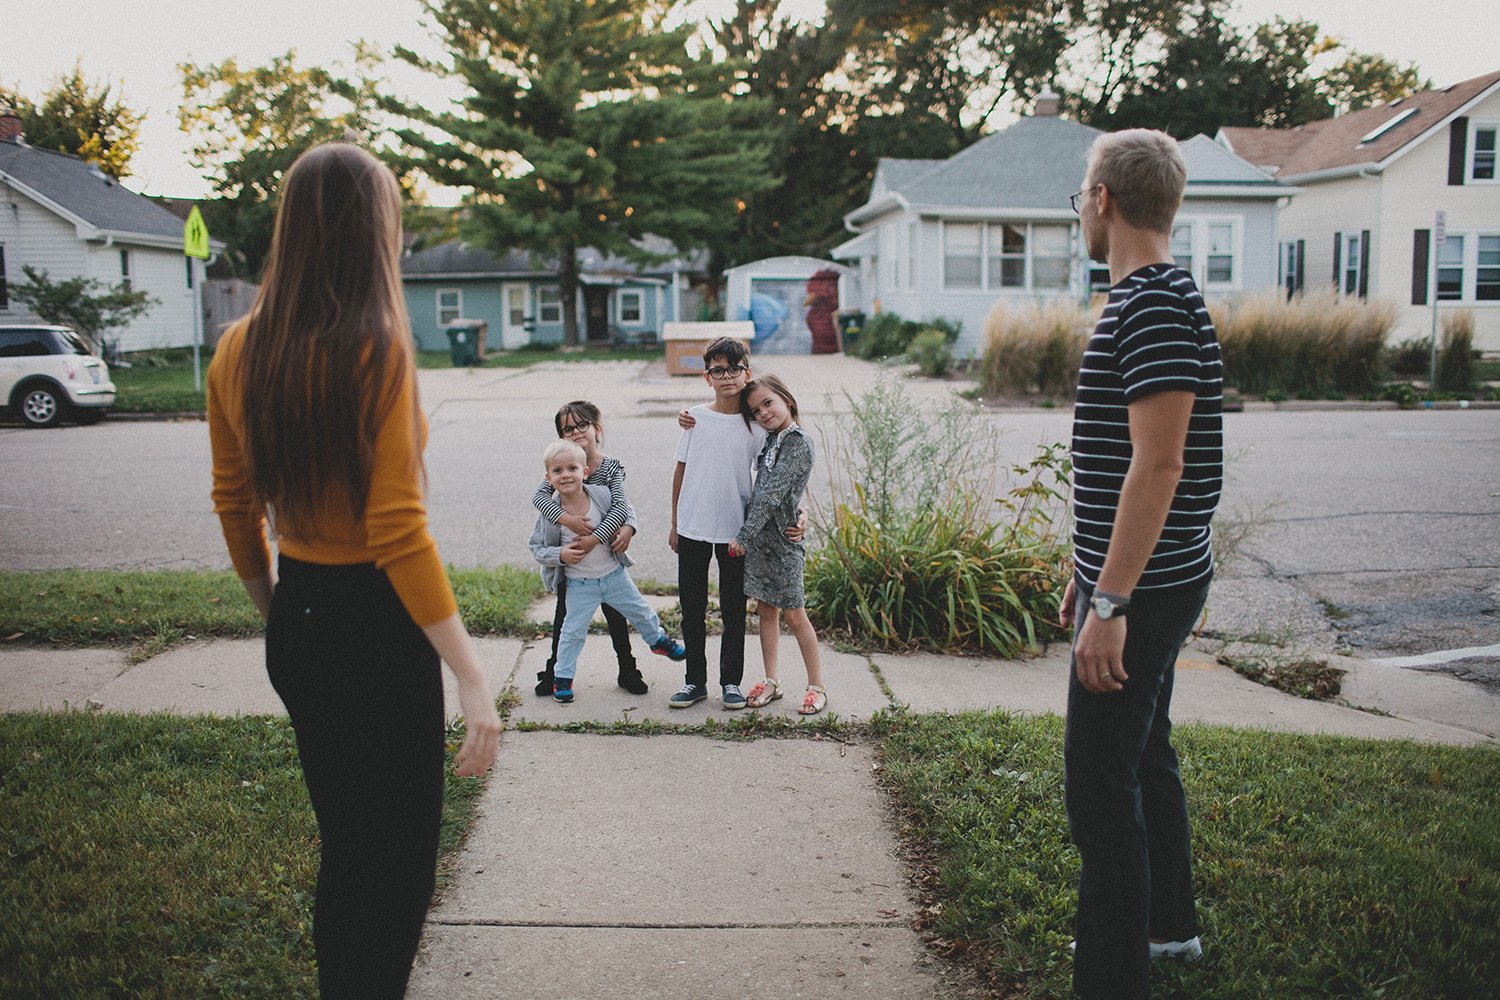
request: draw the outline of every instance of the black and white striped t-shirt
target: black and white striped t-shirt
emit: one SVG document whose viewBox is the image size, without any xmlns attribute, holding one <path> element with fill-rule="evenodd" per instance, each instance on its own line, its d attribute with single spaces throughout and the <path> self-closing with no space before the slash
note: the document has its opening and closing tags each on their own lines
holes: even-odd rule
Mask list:
<svg viewBox="0 0 1500 1000">
<path fill-rule="evenodd" d="M 1081 366 L 1072 440 L 1075 571 L 1079 583 L 1093 589 L 1103 567 L 1132 450 L 1126 405 L 1160 391 L 1184 390 L 1196 393 L 1184 453 L 1184 469 L 1160 538 L 1135 588 L 1157 590 L 1207 582 L 1212 572 L 1211 524 L 1222 486 L 1222 400 L 1220 351 L 1209 313 L 1189 273 L 1173 264 L 1159 263 L 1139 269 L 1114 286 L 1088 344 Z"/>
</svg>

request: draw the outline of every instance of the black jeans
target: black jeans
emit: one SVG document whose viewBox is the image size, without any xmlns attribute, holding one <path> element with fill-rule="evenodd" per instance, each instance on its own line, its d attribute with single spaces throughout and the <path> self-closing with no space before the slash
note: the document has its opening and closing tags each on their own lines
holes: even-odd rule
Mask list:
<svg viewBox="0 0 1500 1000">
<path fill-rule="evenodd" d="M 744 557 L 730 556 L 727 543 L 711 543 L 678 535 L 678 567 L 679 599 L 683 620 L 683 642 L 687 652 L 685 680 L 688 684 L 707 685 L 706 626 L 709 563 L 711 558 L 716 559 L 719 572 L 720 605 L 723 624 L 718 683 L 739 685 L 743 681 L 746 602 L 744 590 Z"/>
<path fill-rule="evenodd" d="M 439 657 L 400 602 L 385 574 L 372 565 L 318 566 L 282 556 L 267 628 L 266 651 L 269 677 L 289 713 L 322 844 L 315 901 L 313 934 L 321 998 L 402 998 L 433 891 L 444 782 L 444 717 Z"/>
<path fill-rule="evenodd" d="M 1065 799 L 1072 835 L 1082 860 L 1075 931 L 1074 990 L 1080 997 L 1146 1000 L 1150 995 L 1149 939 L 1185 940 L 1199 934 L 1193 899 L 1190 835 L 1185 795 L 1171 738 L 1169 712 L 1177 655 L 1203 608 L 1208 584 L 1162 593 L 1136 591 L 1128 613 L 1124 665 L 1128 677 L 1121 692 L 1092 693 L 1078 682 L 1075 665 L 1070 677 L 1065 742 Z M 1088 597 L 1080 590 L 1074 621 L 1082 626 Z"/>
<path fill-rule="evenodd" d="M 603 604 L 602 609 L 617 659 L 619 673 L 623 675 L 639 673 L 631 645 L 631 628 L 626 618 L 609 604 Z M 554 619 L 552 627 L 550 655 L 542 674 L 537 675 L 539 680 L 552 677 L 554 673 L 562 624 L 566 616 L 566 602 L 567 580 L 565 576 L 559 581 Z"/>
</svg>

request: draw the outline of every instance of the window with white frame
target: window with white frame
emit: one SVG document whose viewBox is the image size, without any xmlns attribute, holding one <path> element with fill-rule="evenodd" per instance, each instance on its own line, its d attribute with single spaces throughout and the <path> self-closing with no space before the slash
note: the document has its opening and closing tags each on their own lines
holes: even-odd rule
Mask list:
<svg viewBox="0 0 1500 1000">
<path fill-rule="evenodd" d="M 1359 293 L 1359 280 L 1363 250 L 1360 232 L 1345 234 L 1343 255 L 1341 261 L 1341 269 L 1340 292 L 1345 297 L 1357 297 Z"/>
<path fill-rule="evenodd" d="M 438 289 L 436 293 L 437 323 L 439 327 L 445 327 L 451 322 L 463 316 L 462 289 Z"/>
<path fill-rule="evenodd" d="M 1305 276 L 1305 240 L 1292 240 L 1281 243 L 1279 282 L 1289 298 L 1302 289 Z"/>
<path fill-rule="evenodd" d="M 557 286 L 545 286 L 537 288 L 538 313 L 538 323 L 555 324 L 562 322 L 562 312 L 560 291 Z"/>
<path fill-rule="evenodd" d="M 1470 128 L 1469 143 L 1470 150 L 1467 177 L 1468 181 L 1493 182 L 1497 180 L 1497 138 L 1500 138 L 1500 123 L 1492 121 L 1471 122 Z"/>
<path fill-rule="evenodd" d="M 1441 301 L 1483 303 L 1500 303 L 1500 233 L 1450 233 L 1436 252 L 1436 271 L 1437 299 Z"/>
<path fill-rule="evenodd" d="M 1014 222 L 1010 223 L 944 223 L 942 230 L 944 253 L 943 287 L 949 289 L 1066 289 L 1071 285 L 1072 255 L 1072 228 L 1067 225 Z"/>
<path fill-rule="evenodd" d="M 1240 282 L 1242 253 L 1239 220 L 1230 218 L 1179 218 L 1173 226 L 1169 241 L 1169 252 L 1176 264 L 1189 271 L 1204 290 L 1227 290 L 1237 288 Z"/>
<path fill-rule="evenodd" d="M 906 287 L 908 291 L 914 291 L 916 287 L 916 275 L 918 251 L 919 225 L 917 221 L 911 221 L 908 226 L 908 233 Z"/>
<path fill-rule="evenodd" d="M 949 223 L 943 225 L 944 259 L 944 287 L 950 289 L 983 289 L 983 248 L 984 226 L 980 223 Z"/>
<path fill-rule="evenodd" d="M 640 325 L 643 320 L 643 298 L 641 290 L 621 289 L 618 294 L 618 319 L 623 324 Z"/>
</svg>

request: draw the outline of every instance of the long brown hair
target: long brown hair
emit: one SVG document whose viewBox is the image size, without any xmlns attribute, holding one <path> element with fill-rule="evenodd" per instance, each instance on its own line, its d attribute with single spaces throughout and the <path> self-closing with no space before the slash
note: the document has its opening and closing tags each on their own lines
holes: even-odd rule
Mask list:
<svg viewBox="0 0 1500 1000">
<path fill-rule="evenodd" d="M 283 182 L 270 253 L 261 289 L 247 321 L 239 372 L 251 481 L 279 527 L 309 527 L 324 501 L 345 501 L 356 520 L 364 518 L 377 433 L 397 394 L 410 383 L 414 404 L 413 436 L 420 438 L 420 407 L 416 404 L 412 339 L 400 278 L 401 212 L 400 189 L 392 173 L 370 153 L 345 142 L 314 146 L 295 161 Z"/>
</svg>

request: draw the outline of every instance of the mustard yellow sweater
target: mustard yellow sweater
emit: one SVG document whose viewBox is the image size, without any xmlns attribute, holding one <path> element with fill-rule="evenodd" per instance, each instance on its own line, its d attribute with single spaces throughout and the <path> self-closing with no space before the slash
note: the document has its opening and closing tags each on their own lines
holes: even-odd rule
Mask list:
<svg viewBox="0 0 1500 1000">
<path fill-rule="evenodd" d="M 341 565 L 372 562 L 387 575 L 407 611 L 419 626 L 428 626 L 457 611 L 453 594 L 429 530 L 417 459 L 425 445 L 426 421 L 422 420 L 422 441 L 413 441 L 414 386 L 408 379 L 381 420 L 376 438 L 369 493 L 363 520 L 355 521 L 347 501 L 328 499 L 302 534 L 293 534 L 282 524 L 277 543 L 281 553 L 309 563 Z M 235 569 L 241 578 L 263 578 L 271 567 L 265 510 L 255 503 L 249 472 L 241 398 L 231 389 L 241 361 L 246 324 L 240 322 L 225 333 L 218 346 L 207 376 L 207 411 L 213 460 L 213 501 Z"/>
</svg>

